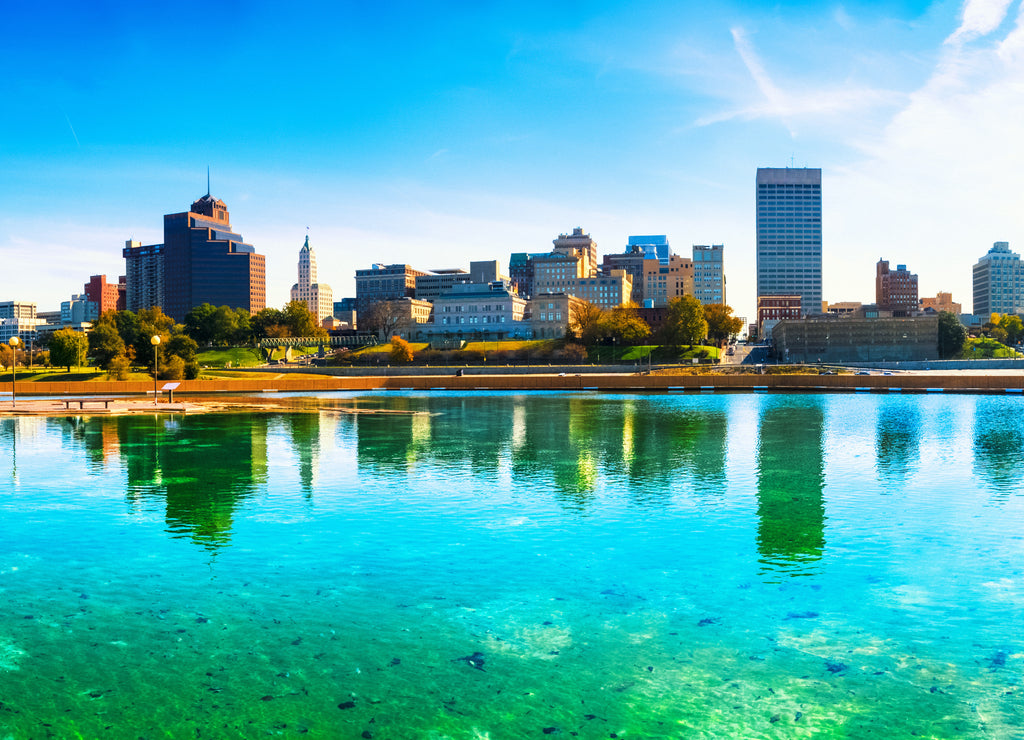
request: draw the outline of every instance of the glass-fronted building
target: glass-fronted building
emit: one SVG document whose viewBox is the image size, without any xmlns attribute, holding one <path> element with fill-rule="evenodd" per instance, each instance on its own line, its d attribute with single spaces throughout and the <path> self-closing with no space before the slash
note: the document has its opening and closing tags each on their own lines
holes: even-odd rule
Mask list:
<svg viewBox="0 0 1024 740">
<path fill-rule="evenodd" d="M 803 315 L 820 313 L 822 304 L 822 205 L 820 168 L 758 168 L 756 179 L 757 296 L 778 295 L 800 295 Z"/>
</svg>

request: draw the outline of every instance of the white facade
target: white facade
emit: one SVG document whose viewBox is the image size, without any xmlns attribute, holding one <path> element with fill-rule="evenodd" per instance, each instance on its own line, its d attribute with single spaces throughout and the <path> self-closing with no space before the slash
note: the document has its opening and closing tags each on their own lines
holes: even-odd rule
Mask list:
<svg viewBox="0 0 1024 740">
<path fill-rule="evenodd" d="M 0 302 L 0 342 L 7 343 L 11 337 L 17 336 L 27 341 L 35 332 L 39 323 L 36 313 L 36 303 L 12 301 Z"/>
<path fill-rule="evenodd" d="M 1011 251 L 1008 242 L 995 242 L 992 248 L 973 267 L 973 314 L 982 318 L 985 323 L 993 313 L 1006 314 L 1024 314 L 1024 264 L 1021 260 L 1020 255 Z"/>
<path fill-rule="evenodd" d="M 303 246 L 300 251 L 298 266 L 298 282 L 292 286 L 290 300 L 305 302 L 311 313 L 315 315 L 318 323 L 322 324 L 323 320 L 333 315 L 333 295 L 330 286 L 318 283 L 316 258 L 307 235 Z"/>
</svg>

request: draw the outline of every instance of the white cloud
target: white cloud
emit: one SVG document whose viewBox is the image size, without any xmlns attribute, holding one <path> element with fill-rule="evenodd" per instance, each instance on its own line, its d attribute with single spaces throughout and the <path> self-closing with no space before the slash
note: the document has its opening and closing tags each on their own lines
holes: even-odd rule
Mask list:
<svg viewBox="0 0 1024 740">
<path fill-rule="evenodd" d="M 860 115 L 879 106 L 891 105 L 904 99 L 902 94 L 893 91 L 857 86 L 838 86 L 827 88 L 783 89 L 772 79 L 742 28 L 734 27 L 731 31 L 735 48 L 754 82 L 763 100 L 755 103 L 746 103 L 737 109 L 702 117 L 695 122 L 698 127 L 735 119 L 749 120 L 763 118 L 776 118 L 783 122 L 792 135 L 796 134 L 794 119 L 806 117 L 833 117 L 856 112 Z"/>
<path fill-rule="evenodd" d="M 987 35 L 996 30 L 1004 20 L 1012 0 L 966 0 L 961 12 L 961 24 L 952 35 L 947 38 L 946 44 L 960 44 L 978 37 Z"/>
</svg>

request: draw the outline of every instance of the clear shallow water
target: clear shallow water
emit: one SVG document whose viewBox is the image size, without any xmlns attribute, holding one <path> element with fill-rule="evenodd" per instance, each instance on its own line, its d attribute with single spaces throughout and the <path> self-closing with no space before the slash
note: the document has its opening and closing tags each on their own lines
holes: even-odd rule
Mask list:
<svg viewBox="0 0 1024 740">
<path fill-rule="evenodd" d="M 0 418 L 0 737 L 573 737 L 871 737 L 1004 738 L 1024 735 L 1024 531 L 1023 527 L 1024 399 L 972 396 L 421 394 L 307 396 L 308 411 L 177 418 Z M 401 412 L 350 414 L 345 409 Z"/>
</svg>

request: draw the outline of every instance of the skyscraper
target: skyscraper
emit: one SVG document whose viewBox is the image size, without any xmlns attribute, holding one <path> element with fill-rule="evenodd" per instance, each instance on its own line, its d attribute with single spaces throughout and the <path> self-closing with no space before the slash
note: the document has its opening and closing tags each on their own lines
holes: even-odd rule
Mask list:
<svg viewBox="0 0 1024 740">
<path fill-rule="evenodd" d="M 254 247 L 242 242 L 242 236 L 232 231 L 225 203 L 207 194 L 194 202 L 188 212 L 164 215 L 164 312 L 177 321 L 183 321 L 186 314 L 195 306 L 206 303 L 216 306 L 226 305 L 232 308 L 242 308 L 254 314 L 266 307 L 265 270 L 265 256 L 256 253 Z"/>
<path fill-rule="evenodd" d="M 756 176 L 757 296 L 780 295 L 801 295 L 802 315 L 821 313 L 822 299 L 821 168 L 758 168 Z"/>
<path fill-rule="evenodd" d="M 900 317 L 909 316 L 918 309 L 918 275 L 909 272 L 905 265 L 897 265 L 897 270 L 891 270 L 888 261 L 880 259 L 876 266 L 876 304 L 879 309 L 892 311 L 894 317 Z"/>
<path fill-rule="evenodd" d="M 310 247 L 308 234 L 300 251 L 298 266 L 298 282 L 291 287 L 290 301 L 304 301 L 310 311 L 320 322 L 333 314 L 333 294 L 329 285 L 318 283 L 318 274 L 316 257 L 311 245 Z"/>
<path fill-rule="evenodd" d="M 1011 251 L 1008 242 L 995 242 L 992 248 L 973 267 L 973 315 L 987 318 L 993 313 L 1006 314 L 1024 313 L 1024 264 L 1021 260 L 1020 255 Z"/>
</svg>

